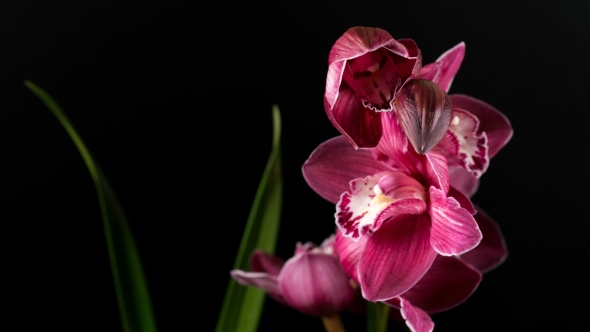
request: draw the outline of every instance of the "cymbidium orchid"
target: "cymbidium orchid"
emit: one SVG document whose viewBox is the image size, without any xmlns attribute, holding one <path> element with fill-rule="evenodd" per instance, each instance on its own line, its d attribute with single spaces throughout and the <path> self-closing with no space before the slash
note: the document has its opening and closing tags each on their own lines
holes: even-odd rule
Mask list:
<svg viewBox="0 0 590 332">
<path fill-rule="evenodd" d="M 364 241 L 363 250 L 358 263 L 358 282 L 365 298 L 372 301 L 383 301 L 399 296 L 416 284 L 428 270 L 438 254 L 445 256 L 461 255 L 478 246 L 482 236 L 473 215 L 476 211 L 468 198 L 450 186 L 446 158 L 438 148 L 421 155 L 410 147 L 407 139 L 392 113 L 382 113 L 383 132 L 379 145 L 373 150 L 354 150 L 342 136 L 324 142 L 313 152 L 303 167 L 304 176 L 311 187 L 324 198 L 336 204 L 336 222 L 343 235 L 355 241 Z"/>
<path fill-rule="evenodd" d="M 415 149 L 424 154 L 441 140 L 451 121 L 451 106 L 447 95 L 438 85 L 427 79 L 411 80 L 420 74 L 421 64 L 421 54 L 415 42 L 410 39 L 395 40 L 391 35 L 382 29 L 362 27 L 353 27 L 347 31 L 336 41 L 329 54 L 329 63 L 324 100 L 325 110 L 331 122 L 356 148 L 374 148 L 378 143 L 383 131 L 380 112 L 395 112 Z M 427 78 L 434 78 L 437 71 L 444 71 L 437 67 L 429 68 Z"/>
<path fill-rule="evenodd" d="M 233 278 L 241 284 L 261 288 L 276 300 L 309 315 L 328 317 L 335 315 L 349 307 L 355 298 L 355 291 L 350 284 L 350 280 L 333 251 L 335 237 L 331 235 L 319 248 L 310 243 L 303 244 L 298 243 L 294 256 L 285 262 L 281 259 L 258 250 L 253 253 L 251 264 L 252 271 L 233 270 L 230 272 Z"/>
</svg>

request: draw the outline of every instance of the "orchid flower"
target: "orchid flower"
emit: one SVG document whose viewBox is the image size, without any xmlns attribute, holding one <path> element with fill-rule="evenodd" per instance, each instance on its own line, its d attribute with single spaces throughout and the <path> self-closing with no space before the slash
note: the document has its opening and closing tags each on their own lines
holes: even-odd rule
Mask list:
<svg viewBox="0 0 590 332">
<path fill-rule="evenodd" d="M 279 302 L 292 307 L 308 315 L 328 317 L 335 315 L 349 307 L 355 299 L 355 291 L 350 284 L 350 280 L 333 251 L 335 236 L 330 236 L 319 248 L 310 243 L 302 244 L 298 242 L 294 257 L 285 262 L 281 259 L 258 250 L 253 253 L 251 264 L 252 272 L 247 272 L 240 270 L 232 270 L 230 273 L 235 280 L 241 284 L 262 289 L 270 296 Z"/>
<path fill-rule="evenodd" d="M 420 51 L 413 40 L 409 39 L 396 40 L 386 31 L 377 28 L 355 27 L 349 29 L 335 43 L 328 58 L 328 72 L 324 97 L 324 106 L 328 117 L 336 129 L 350 141 L 355 148 L 373 148 L 378 144 L 382 133 L 381 115 L 395 110 L 408 121 L 404 129 L 411 130 L 415 142 L 420 146 L 431 144 L 432 139 L 427 139 L 431 130 L 436 127 L 439 141 L 451 121 L 448 98 L 445 92 L 429 81 L 423 79 L 405 86 L 409 81 L 420 73 L 422 58 Z M 400 105 L 395 105 L 394 100 L 400 92 L 402 96 Z M 417 124 L 416 120 L 424 120 Z"/>
<path fill-rule="evenodd" d="M 512 129 L 509 121 L 503 114 L 489 104 L 469 96 L 459 94 L 449 95 L 453 110 L 451 123 L 446 133 L 438 146 L 445 154 L 449 163 L 449 171 L 452 177 L 454 172 L 463 173 L 452 168 L 459 167 L 464 169 L 477 179 L 486 171 L 490 160 L 510 139 L 512 135 Z M 445 52 L 434 63 L 423 65 L 417 78 L 431 81 L 436 84 L 443 90 L 448 93 L 452 83 L 465 55 L 465 43 L 461 42 Z M 478 182 L 472 178 L 470 182 Z"/>
<path fill-rule="evenodd" d="M 490 271 L 499 265 L 506 259 L 507 251 L 503 236 L 497 224 L 485 213 L 477 207 L 478 213 L 474 216 L 483 234 L 483 239 L 476 248 L 460 256 L 447 256 L 437 255 L 433 263 L 421 279 L 408 290 L 402 294 L 384 302 L 386 304 L 400 310 L 401 315 L 412 332 L 429 332 L 433 330 L 434 324 L 429 314 L 446 311 L 464 302 L 477 288 L 482 278 L 482 274 Z M 360 283 L 359 270 L 358 266 L 371 234 L 365 236 L 357 242 L 341 234 L 337 233 L 335 246 L 344 268 L 355 282 Z"/>
<path fill-rule="evenodd" d="M 364 298 L 373 301 L 382 301 L 396 297 L 409 290 L 428 270 L 438 254 L 445 256 L 461 255 L 478 246 L 482 236 L 474 217 L 475 210 L 468 198 L 450 185 L 446 157 L 437 149 L 421 154 L 408 147 L 408 142 L 395 117 L 388 113 L 383 113 L 383 133 L 379 145 L 373 150 L 353 150 L 342 136 L 324 142 L 313 152 L 303 167 L 304 176 L 309 185 L 321 196 L 337 205 L 336 222 L 343 235 L 357 241 L 366 241 L 358 266 L 358 280 Z"/>
</svg>

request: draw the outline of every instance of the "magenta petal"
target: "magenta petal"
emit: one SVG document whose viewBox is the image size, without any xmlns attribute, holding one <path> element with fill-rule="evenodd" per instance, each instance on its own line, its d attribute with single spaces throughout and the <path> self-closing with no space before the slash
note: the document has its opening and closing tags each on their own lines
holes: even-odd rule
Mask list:
<svg viewBox="0 0 590 332">
<path fill-rule="evenodd" d="M 303 175 L 309 186 L 323 198 L 335 204 L 339 201 L 340 195 L 350 189 L 349 184 L 351 180 L 390 169 L 387 166 L 375 160 L 370 152 L 366 150 L 356 150 L 352 148 L 347 140 L 342 136 L 338 136 L 327 141 L 319 145 L 311 154 L 302 167 Z"/>
<path fill-rule="evenodd" d="M 465 51 L 465 43 L 461 42 L 441 55 L 435 62 L 440 66 L 439 72 L 437 76 L 433 81 L 438 85 L 445 91 L 448 92 L 450 88 L 454 78 L 459 69 L 464 57 Z"/>
<path fill-rule="evenodd" d="M 278 285 L 277 276 L 266 273 L 260 272 L 247 272 L 240 270 L 233 270 L 229 272 L 233 278 L 239 283 L 246 286 L 252 286 L 263 290 L 270 296 L 281 303 L 285 303 L 282 295 Z"/>
<path fill-rule="evenodd" d="M 456 306 L 464 301 L 475 291 L 481 280 L 481 273 L 456 257 L 448 257 L 438 255 L 427 273 L 412 288 L 402 295 L 405 298 L 412 302 L 412 304 L 417 306 L 429 313 L 433 313 L 443 311 Z"/>
<path fill-rule="evenodd" d="M 468 197 L 473 196 L 477 190 L 479 186 L 479 179 L 475 177 L 472 173 L 466 170 L 462 167 L 457 166 L 455 167 L 449 167 L 449 174 L 451 186 L 455 188 L 462 193 Z"/>
<path fill-rule="evenodd" d="M 339 258 L 341 264 L 347 273 L 355 282 L 359 283 L 358 270 L 358 265 L 367 241 L 371 235 L 364 236 L 355 241 L 345 236 L 339 231 L 337 231 L 335 245 L 335 253 Z"/>
<path fill-rule="evenodd" d="M 421 309 L 412 305 L 409 301 L 402 297 L 400 298 L 401 306 L 401 311 L 402 317 L 406 320 L 406 324 L 412 332 L 432 332 L 434 328 L 434 324 L 429 315 Z"/>
<path fill-rule="evenodd" d="M 486 273 L 492 270 L 504 262 L 508 254 L 504 238 L 498 225 L 493 219 L 480 208 L 476 207 L 478 213 L 474 216 L 480 228 L 483 238 L 480 244 L 472 250 L 460 256 L 462 260 L 472 265 L 483 273 Z"/>
<path fill-rule="evenodd" d="M 324 104 L 326 113 L 329 119 L 337 130 L 348 139 L 355 148 L 374 148 L 378 143 L 381 136 L 382 130 L 380 113 L 368 109 L 363 106 L 360 99 L 356 96 L 354 91 L 346 87 L 341 87 L 339 96 L 330 110 L 326 99 L 324 99 Z"/>
<path fill-rule="evenodd" d="M 263 272 L 267 273 L 271 275 L 278 276 L 284 264 L 284 260 L 272 255 L 270 255 L 260 250 L 256 249 L 253 253 L 251 260 L 251 268 L 253 272 Z"/>
<path fill-rule="evenodd" d="M 492 106 L 475 98 L 465 95 L 459 94 L 449 95 L 452 102 L 453 107 L 465 110 L 475 115 L 480 120 L 479 132 L 485 132 L 488 140 L 488 156 L 490 158 L 497 154 L 500 149 L 509 141 L 513 134 L 513 130 L 509 121 L 502 113 Z"/>
<path fill-rule="evenodd" d="M 455 198 L 461 207 L 465 209 L 470 213 L 472 214 L 472 215 L 476 213 L 476 211 L 470 199 L 465 195 L 464 194 L 453 187 L 450 187 L 449 191 L 447 196 Z"/>
<path fill-rule="evenodd" d="M 374 51 L 382 47 L 402 57 L 407 58 L 411 57 L 405 45 L 394 40 L 389 33 L 382 29 L 357 26 L 349 29 L 336 41 L 331 50 L 328 59 L 329 68 L 326 83 L 326 88 L 325 97 L 329 109 L 333 108 L 336 101 L 339 97 L 339 90 L 346 61 L 360 56 L 369 52 Z"/>
<path fill-rule="evenodd" d="M 449 189 L 450 183 L 448 171 L 447 160 L 441 152 L 435 151 L 431 151 L 425 154 L 428 162 L 427 171 L 428 178 L 430 184 L 442 190 L 446 193 Z"/>
<path fill-rule="evenodd" d="M 371 301 L 383 301 L 398 296 L 414 285 L 426 272 L 436 257 L 436 253 L 430 245 L 430 223 L 427 215 L 423 214 L 418 216 L 412 215 L 404 215 L 395 217 L 384 223 L 378 231 L 372 234 L 367 243 L 359 264 L 359 273 L 360 283 L 364 298 Z"/>
<path fill-rule="evenodd" d="M 354 291 L 350 285 L 349 278 L 335 256 L 321 253 L 308 252 L 299 254 L 287 261 L 278 279 L 279 287 L 283 294 L 285 301 L 291 306 L 309 315 L 326 316 L 332 316 L 345 309 L 351 304 L 354 298 Z"/>
<path fill-rule="evenodd" d="M 458 255 L 462 254 L 472 249 L 478 245 L 482 239 L 482 235 L 474 218 L 470 212 L 460 206 L 457 200 L 452 197 L 446 197 L 443 191 L 434 187 L 430 187 L 430 213 L 432 225 L 430 240 L 433 248 L 440 254 L 445 256 Z"/>
</svg>

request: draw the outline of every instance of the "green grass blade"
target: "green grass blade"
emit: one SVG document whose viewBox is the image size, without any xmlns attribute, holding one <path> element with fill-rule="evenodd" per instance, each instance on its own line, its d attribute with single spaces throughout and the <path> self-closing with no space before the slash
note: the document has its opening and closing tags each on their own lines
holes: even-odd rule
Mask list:
<svg viewBox="0 0 590 332">
<path fill-rule="evenodd" d="M 389 316 L 389 307 L 379 302 L 375 303 L 367 301 L 367 332 L 386 332 Z"/>
<path fill-rule="evenodd" d="M 282 201 L 283 186 L 281 170 L 280 132 L 281 128 L 280 113 L 277 105 L 273 105 L 273 144 L 271 153 L 259 185 L 248 219 L 247 224 L 240 245 L 234 266 L 235 269 L 249 270 L 249 259 L 253 250 L 257 248 L 269 253 L 274 253 L 280 220 Z M 230 279 L 218 321 L 216 332 L 253 332 L 257 330 L 259 319 L 261 314 L 265 296 L 264 292 L 258 289 L 243 286 Z"/>
<path fill-rule="evenodd" d="M 134 241 L 124 213 L 109 183 L 70 121 L 53 98 L 42 89 L 30 81 L 25 81 L 25 85 L 44 103 L 59 121 L 67 132 L 82 156 L 96 186 L 102 217 L 109 257 L 111 265 L 122 324 L 124 332 L 153 332 L 157 331 L 149 294 L 138 251 Z"/>
</svg>

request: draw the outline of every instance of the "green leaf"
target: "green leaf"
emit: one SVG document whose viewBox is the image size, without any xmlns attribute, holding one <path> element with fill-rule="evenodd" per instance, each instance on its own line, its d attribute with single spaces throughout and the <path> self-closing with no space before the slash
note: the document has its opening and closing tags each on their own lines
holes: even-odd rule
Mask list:
<svg viewBox="0 0 590 332">
<path fill-rule="evenodd" d="M 367 332 L 386 332 L 389 316 L 389 307 L 379 302 L 375 303 L 367 301 Z"/>
<path fill-rule="evenodd" d="M 281 128 L 280 113 L 277 105 L 273 105 L 273 141 L 272 150 L 255 197 L 242 238 L 234 266 L 235 269 L 250 270 L 249 258 L 253 250 L 257 248 L 269 253 L 274 253 L 280 220 L 282 201 L 283 186 L 281 172 L 280 132 Z M 263 291 L 255 288 L 242 286 L 230 279 L 215 332 L 253 332 L 257 330 L 259 319 L 261 314 L 265 296 Z"/>
<path fill-rule="evenodd" d="M 124 332 L 153 332 L 157 331 L 149 294 L 139 255 L 123 210 L 105 176 L 91 155 L 70 121 L 53 98 L 42 89 L 30 81 L 23 82 L 49 109 L 59 121 L 72 139 L 83 159 L 95 184 L 99 201 L 110 261 L 111 265 L 122 324 Z"/>
</svg>

